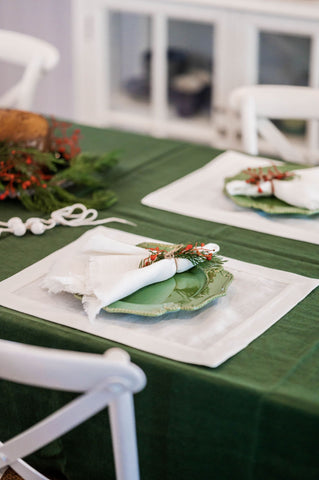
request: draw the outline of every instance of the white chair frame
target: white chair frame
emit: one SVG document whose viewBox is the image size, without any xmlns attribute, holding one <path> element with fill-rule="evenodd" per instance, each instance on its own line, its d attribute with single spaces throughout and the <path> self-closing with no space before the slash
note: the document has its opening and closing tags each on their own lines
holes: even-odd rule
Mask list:
<svg viewBox="0 0 319 480">
<path fill-rule="evenodd" d="M 34 37 L 16 32 L 5 30 L 0 30 L 0 60 L 9 63 L 25 67 L 22 77 L 19 81 L 0 97 L 0 107 L 5 108 L 15 108 L 25 110 L 31 110 L 37 86 L 43 75 L 53 69 L 58 63 L 60 56 L 58 50 L 52 45 L 44 41 Z"/>
<path fill-rule="evenodd" d="M 283 160 L 299 163 L 317 163 L 319 159 L 319 128 L 318 124 L 319 116 L 319 88 L 278 85 L 253 85 L 236 88 L 230 95 L 229 104 L 232 111 L 240 114 L 240 128 L 242 137 L 243 151 L 255 155 L 260 153 L 258 138 L 258 132 Z M 269 119 L 284 119 L 307 120 L 307 145 L 305 149 L 298 148 L 290 142 L 287 138 Z"/>
<path fill-rule="evenodd" d="M 57 438 L 108 406 L 110 420 L 116 475 L 117 480 L 139 480 L 139 471 L 133 394 L 144 388 L 146 381 L 145 373 L 137 366 L 131 363 L 128 355 L 123 349 L 110 349 L 102 355 L 65 351 L 38 347 L 0 340 L 0 378 L 19 383 L 52 389 L 84 393 L 68 404 L 30 428 L 4 443 L 0 443 L 0 479 L 8 465 L 26 480 L 49 480 L 21 459 Z"/>
</svg>

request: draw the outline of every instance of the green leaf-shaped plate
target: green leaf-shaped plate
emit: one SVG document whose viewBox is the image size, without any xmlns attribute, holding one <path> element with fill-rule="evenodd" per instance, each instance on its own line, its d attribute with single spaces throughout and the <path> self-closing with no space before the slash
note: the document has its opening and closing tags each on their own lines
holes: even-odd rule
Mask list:
<svg viewBox="0 0 319 480">
<path fill-rule="evenodd" d="M 311 210 L 292 206 L 274 196 L 266 197 L 252 197 L 241 195 L 230 195 L 224 187 L 224 193 L 238 205 L 242 207 L 257 209 L 272 214 L 287 214 L 311 216 L 319 213 L 319 209 Z M 282 172 L 300 169 L 305 167 L 304 165 L 286 164 L 284 165 L 276 166 Z M 225 185 L 231 181 L 236 180 L 244 180 L 250 177 L 242 171 L 234 176 L 225 179 Z M 266 172 L 269 167 L 264 167 L 262 170 Z M 291 180 L 282 180 L 286 182 Z"/>
<path fill-rule="evenodd" d="M 195 311 L 203 307 L 217 298 L 226 295 L 227 289 L 232 280 L 233 276 L 230 272 L 226 271 L 221 267 L 215 268 L 209 262 L 205 262 L 183 273 L 179 273 L 170 279 L 147 286 L 128 296 L 104 308 L 106 312 L 126 313 L 144 316 L 159 316 L 169 312 L 175 312 L 181 310 Z M 145 248 L 161 245 L 157 244 L 143 243 L 138 246 Z"/>
</svg>

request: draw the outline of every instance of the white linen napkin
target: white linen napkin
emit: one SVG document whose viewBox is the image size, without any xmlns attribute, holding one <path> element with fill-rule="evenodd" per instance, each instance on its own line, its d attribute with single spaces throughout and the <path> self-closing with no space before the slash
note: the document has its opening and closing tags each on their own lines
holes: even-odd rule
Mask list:
<svg viewBox="0 0 319 480">
<path fill-rule="evenodd" d="M 243 195 L 256 197 L 273 195 L 290 205 L 311 210 L 319 209 L 319 167 L 313 167 L 315 168 L 299 169 L 292 172 L 296 175 L 292 179 L 286 180 L 276 180 L 260 182 L 260 187 L 263 192 L 258 192 L 258 186 L 248 183 L 243 180 L 235 180 L 226 184 L 226 190 L 231 195 Z"/>
<path fill-rule="evenodd" d="M 61 259 L 53 265 L 51 269 L 42 282 L 42 287 L 53 293 L 66 292 L 82 295 L 82 303 L 90 321 L 94 320 L 100 309 L 135 292 L 145 286 L 171 278 L 177 273 L 181 273 L 193 267 L 192 263 L 184 258 L 175 259 L 171 258 L 163 259 L 143 268 L 139 268 L 139 263 L 150 255 L 149 250 L 120 242 L 98 234 L 93 236 L 85 243 L 80 243 L 71 256 Z M 219 245 L 210 242 L 202 248 L 216 254 L 219 250 Z"/>
</svg>

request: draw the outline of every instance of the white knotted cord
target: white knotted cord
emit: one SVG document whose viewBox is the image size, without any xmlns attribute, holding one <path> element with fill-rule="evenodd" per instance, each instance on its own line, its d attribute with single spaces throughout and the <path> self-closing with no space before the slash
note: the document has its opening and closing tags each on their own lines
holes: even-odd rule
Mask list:
<svg viewBox="0 0 319 480">
<path fill-rule="evenodd" d="M 51 218 L 45 219 L 34 217 L 27 219 L 25 223 L 18 217 L 12 217 L 6 222 L 0 221 L 0 236 L 2 232 L 8 232 L 13 234 L 16 236 L 23 236 L 28 230 L 35 235 L 43 234 L 47 230 L 54 228 L 56 225 L 60 225 L 72 227 L 82 226 L 99 225 L 112 222 L 116 222 L 136 226 L 136 224 L 121 218 L 113 217 L 97 220 L 98 213 L 96 209 L 88 209 L 82 204 L 78 203 L 76 204 L 59 209 L 51 213 Z"/>
</svg>

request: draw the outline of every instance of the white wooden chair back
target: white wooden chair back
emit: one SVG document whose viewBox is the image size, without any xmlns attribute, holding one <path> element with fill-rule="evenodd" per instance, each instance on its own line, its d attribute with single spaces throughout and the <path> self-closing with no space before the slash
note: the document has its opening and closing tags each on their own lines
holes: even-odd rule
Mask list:
<svg viewBox="0 0 319 480">
<path fill-rule="evenodd" d="M 258 134 L 274 149 L 274 153 L 285 160 L 300 163 L 310 163 L 314 164 L 319 162 L 319 88 L 277 85 L 255 85 L 241 87 L 232 91 L 229 101 L 231 110 L 240 114 L 240 127 L 244 151 L 254 155 L 260 153 Z M 274 124 L 270 119 L 278 119 L 307 120 L 307 131 L 306 148 L 301 148 L 293 144 Z"/>
<path fill-rule="evenodd" d="M 4 443 L 0 443 L 0 476 L 9 466 L 26 480 L 46 480 L 48 479 L 21 459 L 59 437 L 98 412 L 107 406 L 109 411 L 115 465 L 117 480 L 139 480 L 139 475 L 133 394 L 141 390 L 146 384 L 145 374 L 139 367 L 131 363 L 127 353 L 120 349 L 110 349 L 102 355 L 64 351 L 38 347 L 0 340 L 0 378 L 24 384 L 53 389 L 76 392 L 83 392 L 80 396 L 42 421 Z"/>
<path fill-rule="evenodd" d="M 4 30 L 0 30 L 0 61 L 2 61 L 20 66 L 25 67 L 21 79 L 0 97 L 0 108 L 13 108 L 25 110 L 30 110 L 31 108 L 38 83 L 42 76 L 56 66 L 60 57 L 58 50 L 52 45 L 44 41 L 34 37 L 16 32 Z"/>
</svg>

